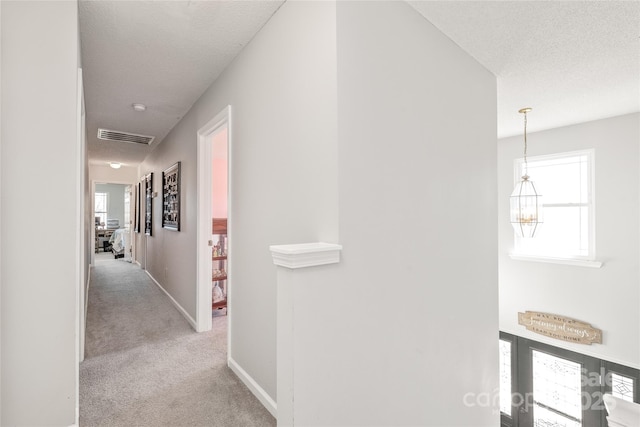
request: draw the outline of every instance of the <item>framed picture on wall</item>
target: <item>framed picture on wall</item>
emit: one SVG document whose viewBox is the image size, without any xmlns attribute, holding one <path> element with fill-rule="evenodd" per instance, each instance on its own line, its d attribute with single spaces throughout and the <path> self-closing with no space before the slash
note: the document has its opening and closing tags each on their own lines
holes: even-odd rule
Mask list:
<svg viewBox="0 0 640 427">
<path fill-rule="evenodd" d="M 180 231 L 180 161 L 162 172 L 163 197 L 162 226 L 163 228 L 176 231 Z"/>
<path fill-rule="evenodd" d="M 150 173 L 144 177 L 145 203 L 145 234 L 151 237 L 152 233 L 152 215 L 153 183 L 153 173 Z"/>
<path fill-rule="evenodd" d="M 134 231 L 139 234 L 140 231 L 140 213 L 141 207 L 140 203 L 141 195 L 141 182 L 134 186 L 135 191 L 134 208 Z"/>
</svg>

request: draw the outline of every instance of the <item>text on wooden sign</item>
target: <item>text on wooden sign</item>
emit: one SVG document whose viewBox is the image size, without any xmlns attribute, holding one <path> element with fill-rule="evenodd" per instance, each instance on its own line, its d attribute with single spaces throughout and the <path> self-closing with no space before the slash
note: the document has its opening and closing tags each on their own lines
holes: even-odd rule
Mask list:
<svg viewBox="0 0 640 427">
<path fill-rule="evenodd" d="M 602 330 L 593 327 L 589 324 L 573 319 L 553 314 L 537 312 L 527 311 L 524 313 L 518 313 L 518 324 L 525 326 L 527 330 L 556 339 L 576 343 L 583 344 L 602 343 Z"/>
</svg>

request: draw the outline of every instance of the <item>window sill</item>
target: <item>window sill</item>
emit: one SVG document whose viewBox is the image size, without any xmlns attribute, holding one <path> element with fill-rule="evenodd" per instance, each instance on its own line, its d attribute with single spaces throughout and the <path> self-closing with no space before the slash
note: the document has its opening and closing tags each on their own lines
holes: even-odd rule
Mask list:
<svg viewBox="0 0 640 427">
<path fill-rule="evenodd" d="M 550 263 L 583 267 L 598 268 L 602 267 L 603 263 L 599 261 L 559 258 L 543 257 L 509 253 L 510 259 L 522 261 L 539 262 Z"/>
</svg>

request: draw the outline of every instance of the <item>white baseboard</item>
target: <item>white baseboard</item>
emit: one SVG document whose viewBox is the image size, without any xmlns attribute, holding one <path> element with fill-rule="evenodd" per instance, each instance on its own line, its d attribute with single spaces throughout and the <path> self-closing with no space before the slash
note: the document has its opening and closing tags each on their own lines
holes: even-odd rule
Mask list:
<svg viewBox="0 0 640 427">
<path fill-rule="evenodd" d="M 86 287 L 84 293 L 84 302 L 83 300 L 84 311 L 80 320 L 83 323 L 79 329 L 82 334 L 79 340 L 80 348 L 80 362 L 84 361 L 85 346 L 86 340 L 86 328 L 88 308 L 89 291 L 90 287 L 91 277 L 92 265 L 90 264 L 88 269 Z"/>
<path fill-rule="evenodd" d="M 92 266 L 90 265 L 87 276 L 87 281 L 85 293 L 84 310 L 84 319 L 85 327 L 86 329 L 86 324 L 88 308 L 88 301 L 89 297 L 88 297 L 90 285 L 91 278 L 91 274 Z"/>
<path fill-rule="evenodd" d="M 277 404 L 255 380 L 234 360 L 230 356 L 228 359 L 228 366 L 249 389 L 269 412 L 277 419 Z M 145 270 L 146 273 L 151 279 L 169 298 L 174 305 L 185 318 L 192 327 L 193 329 L 197 331 L 197 324 L 195 321 L 177 301 L 169 294 L 149 272 Z"/>
<path fill-rule="evenodd" d="M 266 392 L 263 388 L 259 386 L 255 380 L 230 357 L 228 359 L 228 366 L 240 379 L 249 389 L 270 413 L 273 417 L 277 419 L 277 404 Z"/>
<path fill-rule="evenodd" d="M 192 327 L 193 329 L 197 331 L 197 325 L 195 321 L 181 305 L 164 289 L 154 277 L 150 274 L 148 270 L 145 270 L 146 273 L 157 286 L 168 296 L 170 300 Z"/>
</svg>

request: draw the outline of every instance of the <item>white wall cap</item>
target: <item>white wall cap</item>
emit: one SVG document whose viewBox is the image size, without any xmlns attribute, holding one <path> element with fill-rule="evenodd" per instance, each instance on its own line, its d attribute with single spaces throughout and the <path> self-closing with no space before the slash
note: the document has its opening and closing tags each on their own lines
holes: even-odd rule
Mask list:
<svg viewBox="0 0 640 427">
<path fill-rule="evenodd" d="M 640 404 L 623 400 L 608 393 L 604 394 L 603 398 L 608 414 L 607 420 L 610 426 L 617 426 L 626 427 L 637 426 L 640 419 Z"/>
<path fill-rule="evenodd" d="M 339 263 L 340 259 L 340 252 L 342 249 L 342 245 L 319 242 L 311 243 L 283 245 L 274 245 L 270 246 L 274 264 L 280 266 L 292 269 L 302 268 L 330 264 Z"/>
</svg>

